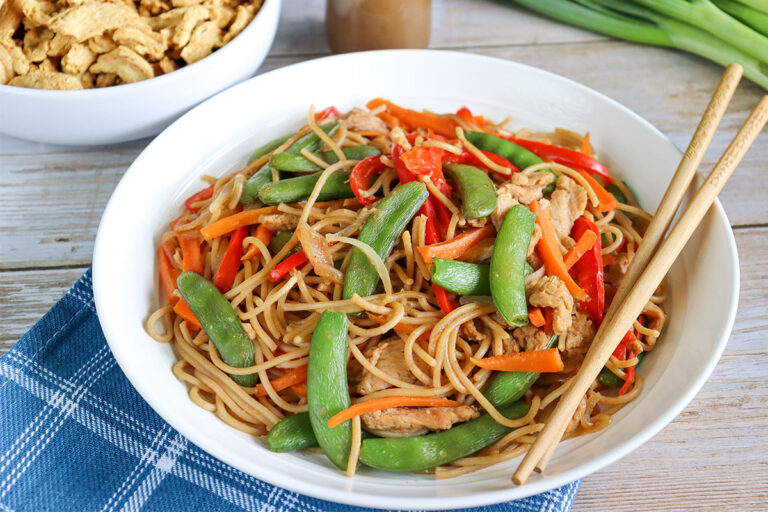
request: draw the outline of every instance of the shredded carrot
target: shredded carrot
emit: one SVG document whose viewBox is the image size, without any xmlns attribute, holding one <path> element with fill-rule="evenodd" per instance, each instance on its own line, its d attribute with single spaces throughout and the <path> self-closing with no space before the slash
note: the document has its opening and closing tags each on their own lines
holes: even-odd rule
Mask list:
<svg viewBox="0 0 768 512">
<path fill-rule="evenodd" d="M 582 140 L 582 144 L 581 151 L 584 154 L 591 156 L 592 151 L 590 141 L 590 136 L 589 132 L 586 132 Z"/>
<path fill-rule="evenodd" d="M 282 376 L 276 379 L 269 381 L 275 391 L 280 391 L 298 384 L 306 382 L 307 376 L 307 366 L 305 365 L 290 370 Z M 258 384 L 257 389 L 256 396 L 261 397 L 268 396 L 267 391 L 263 384 Z"/>
<path fill-rule="evenodd" d="M 543 314 L 542 309 L 538 307 L 533 308 L 529 309 L 528 316 L 530 321 L 533 326 L 537 327 L 541 327 L 545 325 L 546 321 Z"/>
<path fill-rule="evenodd" d="M 569 274 L 564 262 L 550 217 L 549 212 L 549 206 L 544 207 L 537 201 L 533 201 L 530 205 L 531 211 L 536 214 L 536 221 L 542 232 L 542 237 L 537 244 L 537 250 L 544 263 L 546 271 L 549 275 L 554 275 L 563 281 L 573 297 L 579 300 L 586 299 L 586 294 L 576 283 Z"/>
<path fill-rule="evenodd" d="M 581 176 L 587 181 L 594 191 L 598 199 L 597 209 L 601 212 L 608 212 L 616 208 L 617 204 L 616 198 L 609 192 L 590 174 L 582 169 L 576 169 Z"/>
<path fill-rule="evenodd" d="M 275 213 L 278 211 L 276 206 L 269 206 L 261 208 L 243 211 L 218 220 L 204 227 L 200 230 L 205 240 L 210 240 L 222 236 L 235 230 L 241 227 L 252 225 L 258 223 L 261 217 L 268 214 Z"/>
<path fill-rule="evenodd" d="M 386 105 L 388 113 L 404 123 L 414 128 L 432 129 L 436 133 L 448 137 L 453 137 L 456 125 L 454 121 L 431 114 L 419 112 L 401 107 L 387 100 L 377 98 L 371 101 L 366 105 L 370 110 L 381 105 Z"/>
<path fill-rule="evenodd" d="M 382 112 L 377 116 L 387 123 L 394 126 L 400 126 L 400 122 L 397 118 L 386 112 Z"/>
<path fill-rule="evenodd" d="M 190 232 L 184 232 L 179 235 L 178 238 L 182 253 L 182 269 L 187 270 L 201 274 L 203 273 L 204 266 L 199 237 L 197 235 Z"/>
<path fill-rule="evenodd" d="M 331 429 L 354 417 L 367 413 L 379 410 L 397 407 L 453 407 L 461 405 L 459 402 L 443 398 L 411 396 L 390 396 L 358 402 L 350 407 L 341 411 L 330 418 L 327 423 Z"/>
<path fill-rule="evenodd" d="M 473 363 L 481 368 L 497 371 L 524 372 L 549 373 L 554 373 L 562 371 L 564 367 L 563 361 L 557 348 L 511 353 L 479 359 L 470 358 Z"/>
<path fill-rule="evenodd" d="M 494 246 L 496 238 L 494 237 L 492 238 L 488 238 L 481 241 L 472 247 L 463 254 L 459 259 L 459 260 L 467 262 L 476 262 Z"/>
<path fill-rule="evenodd" d="M 301 383 L 289 387 L 300 396 L 305 397 L 307 396 L 307 388 L 306 383 Z"/>
<path fill-rule="evenodd" d="M 177 288 L 176 281 L 181 272 L 181 271 L 173 266 L 169 257 L 162 245 L 158 250 L 158 264 L 160 284 L 168 300 L 171 304 L 175 303 L 179 298 L 174 293 Z"/>
<path fill-rule="evenodd" d="M 200 323 L 188 305 L 183 299 L 179 299 L 175 306 L 174 305 L 173 311 L 187 322 L 192 327 L 197 329 L 201 329 L 202 327 Z"/>
<path fill-rule="evenodd" d="M 564 256 L 563 259 L 565 266 L 569 269 L 588 251 L 593 247 L 597 239 L 597 234 L 590 230 L 586 230 L 579 239 L 574 246 L 569 249 Z"/>
<path fill-rule="evenodd" d="M 450 240 L 429 245 L 419 246 L 418 249 L 425 263 L 430 266 L 433 262 L 433 258 L 451 259 L 452 260 L 460 258 L 468 249 L 477 244 L 482 240 L 488 238 L 493 235 L 495 231 L 492 225 L 486 225 L 486 226 L 466 231 Z"/>
<path fill-rule="evenodd" d="M 262 242 L 265 246 L 269 244 L 272 238 L 273 234 L 270 230 L 263 226 L 264 225 L 259 224 L 256 229 L 254 236 Z M 255 244 L 251 244 L 246 252 L 241 259 L 244 261 L 254 257 L 259 251 L 259 247 Z"/>
</svg>

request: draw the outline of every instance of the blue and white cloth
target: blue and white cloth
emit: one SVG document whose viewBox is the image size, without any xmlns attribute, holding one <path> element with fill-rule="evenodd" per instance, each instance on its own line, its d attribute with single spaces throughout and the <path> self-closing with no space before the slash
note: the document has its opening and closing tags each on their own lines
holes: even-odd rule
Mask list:
<svg viewBox="0 0 768 512">
<path fill-rule="evenodd" d="M 91 274 L 89 270 L 74 286 L 0 361 L 0 511 L 110 511 L 114 510 L 203 511 L 330 511 L 361 512 L 368 510 L 319 500 L 275 487 L 228 466 L 192 444 L 163 421 L 144 401 L 126 379 L 109 351 L 98 321 L 93 300 Z M 575 482 L 559 489 L 521 500 L 472 510 L 515 512 L 568 512 L 581 482 Z"/>
</svg>

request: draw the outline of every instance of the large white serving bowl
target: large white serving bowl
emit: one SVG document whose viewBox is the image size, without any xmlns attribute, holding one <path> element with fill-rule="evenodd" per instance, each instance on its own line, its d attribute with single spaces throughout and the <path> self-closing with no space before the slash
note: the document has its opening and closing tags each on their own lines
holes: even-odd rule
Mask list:
<svg viewBox="0 0 768 512">
<path fill-rule="evenodd" d="M 111 87 L 70 91 L 31 89 L 0 84 L 0 132 L 23 139 L 53 144 L 85 146 L 118 143 L 155 135 L 192 107 L 215 94 L 252 76 L 264 60 L 271 46 L 277 29 L 281 0 L 265 0 L 261 8 L 249 25 L 229 43 L 197 62 L 170 73 L 143 81 Z"/>
<path fill-rule="evenodd" d="M 169 346 L 154 342 L 144 331 L 143 323 L 157 304 L 156 246 L 169 221 L 179 214 L 182 199 L 204 186 L 198 178 L 203 173 L 222 175 L 242 165 L 251 149 L 303 124 L 310 102 L 320 108 L 333 104 L 343 111 L 379 95 L 406 106 L 444 112 L 468 105 L 474 112 L 497 120 L 513 114 L 514 126 L 550 129 L 556 126 L 581 131 L 589 130 L 595 147 L 611 173 L 627 181 L 647 210 L 656 208 L 681 154 L 655 127 L 611 99 L 560 76 L 517 63 L 463 53 L 403 50 L 348 54 L 301 63 L 259 76 L 220 94 L 189 112 L 157 137 L 129 168 L 108 204 L 98 232 L 94 257 L 94 292 L 100 321 L 110 346 L 123 371 L 148 403 L 170 424 L 204 450 L 243 471 L 278 486 L 320 498 L 354 505 L 401 509 L 442 509 L 485 505 L 536 494 L 588 475 L 634 450 L 674 418 L 696 394 L 714 368 L 727 341 L 735 315 L 739 284 L 737 252 L 728 220 L 719 204 L 712 208 L 669 275 L 670 296 L 665 306 L 670 318 L 662 338 L 640 372 L 646 383 L 641 396 L 615 416 L 612 425 L 604 431 L 563 443 L 543 475 L 534 475 L 525 486 L 513 487 L 509 478 L 518 461 L 510 461 L 455 479 L 437 481 L 425 474 L 393 474 L 363 468 L 354 479 L 347 479 L 320 454 L 273 454 L 258 441 L 229 427 L 188 400 L 185 386 L 170 373 L 175 358 Z"/>
</svg>

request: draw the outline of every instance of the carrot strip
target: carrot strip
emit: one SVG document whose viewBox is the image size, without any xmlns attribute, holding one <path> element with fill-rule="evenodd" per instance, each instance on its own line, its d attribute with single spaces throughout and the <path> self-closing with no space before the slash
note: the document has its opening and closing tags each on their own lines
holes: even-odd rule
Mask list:
<svg viewBox="0 0 768 512">
<path fill-rule="evenodd" d="M 554 373 L 562 371 L 564 367 L 563 361 L 557 348 L 513 353 L 511 353 L 480 359 L 470 358 L 473 363 L 481 368 L 497 371 L 524 372 L 549 373 Z"/>
<path fill-rule="evenodd" d="M 330 418 L 327 423 L 331 429 L 354 417 L 367 413 L 379 410 L 397 407 L 453 407 L 461 405 L 459 402 L 443 398 L 410 396 L 390 396 L 359 402 L 346 409 L 341 411 Z"/>
<path fill-rule="evenodd" d="M 275 391 L 280 391 L 298 384 L 306 382 L 307 377 L 307 366 L 305 365 L 292 369 L 282 376 L 269 382 L 271 384 Z M 268 396 L 267 391 L 263 384 L 258 384 L 257 389 L 256 396 L 261 397 Z"/>
<path fill-rule="evenodd" d="M 200 230 L 205 240 L 210 240 L 222 236 L 235 230 L 241 227 L 252 225 L 258 223 L 261 217 L 265 215 L 277 212 L 277 206 L 270 206 L 256 209 L 243 211 L 218 220 L 204 227 Z"/>
<path fill-rule="evenodd" d="M 490 225 L 466 231 L 450 240 L 429 245 L 419 246 L 418 249 L 424 261 L 428 265 L 432 265 L 434 257 L 445 259 L 458 259 L 472 247 L 484 239 L 488 238 L 494 234 L 494 228 Z"/>
<path fill-rule="evenodd" d="M 587 131 L 582 140 L 581 152 L 586 155 L 591 156 L 592 151 L 591 146 L 590 139 L 590 135 Z"/>
<path fill-rule="evenodd" d="M 494 246 L 496 238 L 488 238 L 481 241 L 477 244 L 472 247 L 463 254 L 459 260 L 467 262 L 476 262 Z"/>
<path fill-rule="evenodd" d="M 609 192 L 590 174 L 582 169 L 576 169 L 579 174 L 587 181 L 594 191 L 599 201 L 597 207 L 598 211 L 603 212 L 608 212 L 616 208 L 617 204 L 616 198 Z"/>
<path fill-rule="evenodd" d="M 538 307 L 533 308 L 529 309 L 528 317 L 532 325 L 536 327 L 541 327 L 545 325 L 546 321 L 543 314 L 542 309 Z"/>
<path fill-rule="evenodd" d="M 294 392 L 303 397 L 307 397 L 307 388 L 306 383 L 302 383 L 291 386 L 290 387 Z"/>
<path fill-rule="evenodd" d="M 243 227 L 233 232 L 231 236 L 227 247 L 220 263 L 214 274 L 212 279 L 214 284 L 220 292 L 225 293 L 229 291 L 233 285 L 241 264 L 243 252 L 242 244 L 247 232 L 247 228 Z"/>
<path fill-rule="evenodd" d="M 187 270 L 201 274 L 203 274 L 204 264 L 198 236 L 189 232 L 184 232 L 179 235 L 178 238 L 182 253 L 182 269 Z"/>
<path fill-rule="evenodd" d="M 400 126 L 400 122 L 397 118 L 386 112 L 382 112 L 377 116 L 379 117 L 384 121 L 389 124 L 395 126 Z"/>
<path fill-rule="evenodd" d="M 386 105 L 388 113 L 398 119 L 402 122 L 413 127 L 421 127 L 427 129 L 431 129 L 436 133 L 448 137 L 453 137 L 455 134 L 456 123 L 452 120 L 439 117 L 435 115 L 419 112 L 401 107 L 387 100 L 377 98 L 370 101 L 367 105 L 370 110 L 381 105 Z"/>
<path fill-rule="evenodd" d="M 255 235 L 254 236 L 267 246 L 270 242 L 272 238 L 273 234 L 270 230 L 259 224 L 256 229 Z M 257 254 L 259 253 L 259 247 L 255 244 L 251 244 L 246 252 L 241 259 L 243 261 L 253 258 Z"/>
<path fill-rule="evenodd" d="M 597 239 L 597 235 L 591 230 L 586 230 L 579 239 L 576 244 L 567 251 L 563 258 L 565 266 L 569 269 L 588 251 L 593 247 Z"/>
<path fill-rule="evenodd" d="M 531 211 L 536 214 L 536 222 L 542 230 L 542 237 L 537 244 L 537 250 L 541 258 L 544 262 L 547 274 L 556 276 L 563 281 L 573 297 L 579 300 L 586 299 L 586 294 L 576 283 L 571 277 L 563 261 L 554 229 L 552 225 L 549 213 L 549 207 L 542 207 L 538 201 L 533 201 L 530 205 Z"/>
<path fill-rule="evenodd" d="M 183 299 L 179 299 L 175 306 L 174 305 L 173 311 L 182 318 L 189 324 L 194 328 L 201 329 L 202 327 L 200 323 L 188 305 Z"/>
<path fill-rule="evenodd" d="M 545 334 L 550 335 L 554 334 L 553 324 L 554 318 L 554 312 L 553 308 L 549 307 L 542 308 L 545 322 L 541 329 Z"/>
<path fill-rule="evenodd" d="M 158 250 L 158 264 L 160 284 L 169 302 L 173 304 L 180 299 L 174 293 L 177 288 L 176 281 L 181 272 L 181 271 L 173 266 L 168 255 L 162 246 Z"/>
</svg>

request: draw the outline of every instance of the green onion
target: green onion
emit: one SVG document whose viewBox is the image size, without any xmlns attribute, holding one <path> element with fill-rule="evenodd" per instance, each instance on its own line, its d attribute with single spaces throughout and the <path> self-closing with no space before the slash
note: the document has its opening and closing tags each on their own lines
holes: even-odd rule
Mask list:
<svg viewBox="0 0 768 512">
<path fill-rule="evenodd" d="M 768 38 L 721 9 L 710 0 L 627 0 L 620 2 L 613 0 L 514 0 L 532 10 L 567 23 L 615 37 L 640 43 L 681 49 L 708 59 L 725 66 L 735 62 L 742 65 L 746 76 L 763 87 L 768 88 Z M 741 12 L 749 14 L 744 8 L 762 12 L 762 6 L 768 7 L 768 0 L 739 0 Z"/>
</svg>

